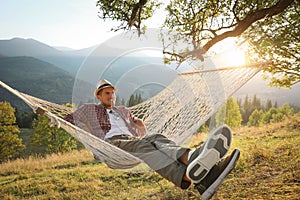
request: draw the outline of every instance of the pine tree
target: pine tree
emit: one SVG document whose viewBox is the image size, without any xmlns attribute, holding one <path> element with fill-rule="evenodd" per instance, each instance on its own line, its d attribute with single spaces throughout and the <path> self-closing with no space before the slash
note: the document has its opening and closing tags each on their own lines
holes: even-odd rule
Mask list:
<svg viewBox="0 0 300 200">
<path fill-rule="evenodd" d="M 125 105 L 125 100 L 119 96 L 116 96 L 115 106 L 116 104 L 116 106 Z"/>
<path fill-rule="evenodd" d="M 140 93 L 137 98 L 137 104 L 142 103 L 142 97 Z"/>
<path fill-rule="evenodd" d="M 251 114 L 252 106 L 249 99 L 248 95 L 247 95 L 244 102 L 242 111 L 241 115 L 242 113 L 242 121 L 245 125 L 248 121 L 249 117 Z"/>
<path fill-rule="evenodd" d="M 142 98 L 141 94 L 134 94 L 136 95 L 132 94 L 130 97 L 129 101 L 128 102 L 128 106 L 130 107 L 138 104 L 142 102 Z"/>
<path fill-rule="evenodd" d="M 121 100 L 121 105 L 125 105 L 125 99 L 123 97 Z"/>
<path fill-rule="evenodd" d="M 22 143 L 22 138 L 21 140 L 18 136 L 19 132 L 20 132 L 18 127 L 16 124 L 15 109 L 7 102 L 0 102 L 0 162 L 4 161 L 8 159 L 13 158 L 18 155 L 21 151 L 25 149 L 25 147 Z"/>
<path fill-rule="evenodd" d="M 129 99 L 128 104 L 129 108 L 130 107 L 135 105 L 135 99 L 133 94 L 132 94 Z"/>
<path fill-rule="evenodd" d="M 274 108 L 278 108 L 278 103 L 279 102 L 275 101 Z"/>
<path fill-rule="evenodd" d="M 237 101 L 237 103 L 241 109 L 242 107 L 242 99 L 238 98 Z"/>
<path fill-rule="evenodd" d="M 254 95 L 252 100 L 251 113 L 255 110 L 259 110 L 262 109 L 261 100 L 255 95 Z"/>
<path fill-rule="evenodd" d="M 220 108 L 216 115 L 216 121 L 217 125 L 219 125 L 224 124 L 224 123 L 233 128 L 239 127 L 241 125 L 242 119 L 239 106 L 238 106 L 237 102 L 235 102 L 233 97 L 232 97 L 228 99 L 225 105 Z"/>
<path fill-rule="evenodd" d="M 269 98 L 266 102 L 264 110 L 267 112 L 268 111 L 272 108 L 272 102 Z"/>
</svg>

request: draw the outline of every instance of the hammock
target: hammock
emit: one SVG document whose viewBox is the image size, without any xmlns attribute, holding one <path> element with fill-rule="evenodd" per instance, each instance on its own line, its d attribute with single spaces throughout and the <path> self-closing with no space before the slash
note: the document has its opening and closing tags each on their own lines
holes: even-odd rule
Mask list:
<svg viewBox="0 0 300 200">
<path fill-rule="evenodd" d="M 181 144 L 189 137 L 219 109 L 227 100 L 232 95 L 263 68 L 268 63 L 258 63 L 250 65 L 239 67 L 222 68 L 218 69 L 187 72 L 178 74 L 174 80 L 170 85 L 155 96 L 142 103 L 130 108 L 133 114 L 143 120 L 147 128 L 147 134 L 159 133 L 164 135 L 179 145 Z M 110 144 L 103 140 L 62 119 L 63 116 L 72 112 L 72 108 L 46 101 L 26 94 L 18 91 L 12 88 L 0 81 L 0 85 L 19 97 L 35 111 L 39 107 L 46 111 L 45 115 L 52 119 L 54 119 L 59 123 L 61 128 L 65 130 L 84 145 L 88 149 L 102 162 L 106 163 L 110 168 L 121 169 L 126 169 L 131 168 L 143 162 L 142 160 L 115 146 Z"/>
</svg>

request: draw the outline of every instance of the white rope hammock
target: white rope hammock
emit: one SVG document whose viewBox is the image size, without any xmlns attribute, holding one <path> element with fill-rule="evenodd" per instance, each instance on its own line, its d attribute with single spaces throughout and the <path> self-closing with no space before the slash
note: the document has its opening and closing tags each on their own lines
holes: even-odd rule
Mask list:
<svg viewBox="0 0 300 200">
<path fill-rule="evenodd" d="M 268 63 L 259 63 L 245 66 L 188 72 L 179 74 L 171 84 L 157 95 L 142 103 L 130 108 L 133 114 L 137 117 L 143 119 L 147 129 L 147 134 L 159 133 L 164 135 L 178 144 L 181 144 L 190 136 L 218 110 L 227 100 L 232 95 L 264 67 Z M 72 112 L 72 108 L 53 103 L 34 97 L 18 91 L 12 88 L 0 81 L 0 85 L 2 86 L 20 98 L 34 110 L 39 107 L 47 111 L 45 115 L 58 121 L 61 127 L 82 143 L 97 157 L 111 168 L 124 169 L 131 168 L 142 162 L 140 159 L 117 147 L 116 147 L 62 119 L 63 116 Z"/>
</svg>

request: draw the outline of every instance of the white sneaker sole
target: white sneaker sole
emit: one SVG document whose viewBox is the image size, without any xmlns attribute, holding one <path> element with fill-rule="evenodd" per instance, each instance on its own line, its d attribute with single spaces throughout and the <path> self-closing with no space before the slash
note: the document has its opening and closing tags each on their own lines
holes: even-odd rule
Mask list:
<svg viewBox="0 0 300 200">
<path fill-rule="evenodd" d="M 211 134 L 205 143 L 204 147 L 201 153 L 187 166 L 187 170 L 186 174 L 189 179 L 194 183 L 198 183 L 207 175 L 210 170 L 216 163 L 222 159 L 229 149 L 231 144 L 232 136 L 229 127 L 225 126 L 221 126 L 217 128 L 215 132 Z"/>
<path fill-rule="evenodd" d="M 238 150 L 236 150 L 234 155 L 225 169 L 220 175 L 214 182 L 214 183 L 209 186 L 201 196 L 202 198 L 200 199 L 204 200 L 207 200 L 211 198 L 217 190 L 227 176 L 232 170 L 235 166 L 238 160 L 240 155 L 240 151 Z"/>
</svg>

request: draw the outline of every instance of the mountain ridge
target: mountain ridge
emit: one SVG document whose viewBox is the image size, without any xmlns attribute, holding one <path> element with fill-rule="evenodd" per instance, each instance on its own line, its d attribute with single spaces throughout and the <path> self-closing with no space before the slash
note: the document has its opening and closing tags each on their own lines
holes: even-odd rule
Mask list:
<svg viewBox="0 0 300 200">
<path fill-rule="evenodd" d="M 66 72 L 51 64 L 37 59 L 32 57 L 21 56 L 19 57 L 8 57 L 0 58 L 0 80 L 12 87 L 18 90 L 27 94 L 53 102 L 61 104 L 64 103 L 71 102 L 72 96 L 72 91 L 74 80 L 74 78 Z M 9 101 L 15 107 L 22 111 L 26 110 L 27 106 L 12 94 L 5 89 L 0 86 L 0 101 Z"/>
<path fill-rule="evenodd" d="M 63 52 L 58 50 L 44 43 L 38 41 L 34 39 L 13 38 L 9 40 L 0 40 L 0 53 L 4 56 L 14 57 L 17 56 L 33 56 L 31 57 L 47 55 L 50 56 L 57 56 L 62 55 L 65 53 Z"/>
<path fill-rule="evenodd" d="M 73 80 L 82 76 L 77 74 L 83 72 L 87 68 L 81 69 L 88 56 L 91 62 L 87 63 L 87 65 L 94 65 L 95 67 L 91 69 L 91 74 L 95 70 L 99 71 L 99 66 L 105 66 L 109 64 L 110 73 L 109 78 L 116 82 L 118 77 L 124 77 L 123 74 L 128 72 L 124 71 L 124 67 L 130 70 L 130 66 L 142 66 L 143 63 L 147 64 L 150 63 L 151 58 L 142 59 L 137 57 L 131 60 L 125 57 L 116 59 L 112 62 L 110 62 L 114 56 L 123 51 L 121 49 L 117 50 L 105 44 L 77 50 L 65 51 L 60 50 L 33 39 L 14 38 L 9 40 L 0 40 L 0 58 L 4 61 L 8 57 L 12 57 L 10 64 L 13 64 L 13 60 L 18 63 L 20 72 L 22 72 L 21 67 L 22 59 L 27 61 L 23 64 L 27 66 L 34 62 L 34 67 L 38 65 L 42 66 L 46 65 L 52 68 L 51 74 L 56 71 L 60 74 L 64 74 Z M 300 90 L 300 83 L 293 86 L 293 89 L 285 89 L 271 88 L 267 86 L 267 82 L 263 80 L 257 75 L 238 91 L 234 96 L 239 98 L 243 98 L 247 95 L 250 97 L 255 94 L 263 100 L 270 99 L 275 102 L 276 100 L 280 104 L 285 102 L 294 104 L 300 107 L 300 95 L 296 92 Z M 24 76 L 27 76 L 29 80 L 42 81 L 43 71 L 38 70 L 40 74 L 34 74 L 32 68 L 27 70 L 24 74 L 15 71 L 16 75 L 8 70 L 1 72 L 2 76 L 0 76 L 1 80 L 5 80 L 14 83 L 18 86 L 22 85 L 20 80 L 17 79 L 21 77 L 23 82 Z M 65 92 L 71 95 L 73 85 L 67 86 L 62 86 L 71 89 Z M 115 52 L 109 57 L 100 57 L 104 53 L 110 55 L 111 52 Z M 158 65 L 162 65 L 159 60 L 154 64 Z M 0 66 L 1 68 L 4 64 L 0 62 Z M 4 65 L 9 69 L 10 65 Z M 93 57 L 98 57 L 94 61 Z M 122 65 L 122 71 L 120 67 L 117 66 Z M 28 73 L 31 69 L 32 73 Z M 163 74 L 159 74 L 160 76 L 164 76 Z M 156 80 L 154 76 L 152 80 Z M 66 100 L 70 100 L 69 96 Z M 34 57 L 36 60 L 32 61 Z M 47 95 L 43 97 L 48 98 Z M 152 77 L 146 77 L 150 79 Z M 55 81 L 54 76 L 52 76 Z"/>
</svg>

